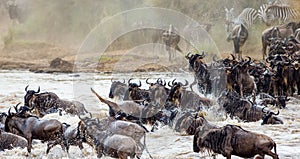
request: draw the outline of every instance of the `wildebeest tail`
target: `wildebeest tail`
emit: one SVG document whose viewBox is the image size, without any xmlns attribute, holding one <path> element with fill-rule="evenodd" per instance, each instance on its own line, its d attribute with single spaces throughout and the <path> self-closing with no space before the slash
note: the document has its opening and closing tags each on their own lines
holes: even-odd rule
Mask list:
<svg viewBox="0 0 300 159">
<path fill-rule="evenodd" d="M 274 143 L 274 150 L 275 154 L 277 154 L 276 145 L 275 141 Z"/>
<path fill-rule="evenodd" d="M 150 158 L 153 159 L 153 158 L 150 153 L 146 145 L 146 132 L 144 135 L 144 147 Z"/>
<path fill-rule="evenodd" d="M 117 104 L 108 100 L 104 99 L 91 88 L 91 91 L 97 96 L 100 101 L 110 106 L 115 110 L 116 107 L 118 107 Z"/>
</svg>

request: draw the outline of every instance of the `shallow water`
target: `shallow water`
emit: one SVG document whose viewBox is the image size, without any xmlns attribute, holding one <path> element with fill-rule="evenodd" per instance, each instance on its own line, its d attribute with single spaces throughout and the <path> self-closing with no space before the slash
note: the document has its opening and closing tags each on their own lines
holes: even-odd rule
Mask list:
<svg viewBox="0 0 300 159">
<path fill-rule="evenodd" d="M 137 73 L 115 74 L 84 73 L 74 74 L 37 74 L 25 71 L 0 71 L 0 111 L 5 112 L 11 107 L 20 102 L 23 104 L 23 99 L 25 92 L 24 88 L 29 85 L 28 89 L 37 90 L 40 85 L 41 92 L 48 91 L 56 93 L 60 98 L 70 100 L 76 100 L 82 102 L 88 110 L 96 117 L 102 117 L 107 115 L 108 107 L 104 104 L 100 103 L 96 97 L 91 93 L 90 88 L 94 88 L 99 94 L 107 99 L 112 78 L 118 80 L 134 78 L 133 81 L 141 80 L 144 88 L 146 88 L 145 79 L 149 78 L 154 80 L 158 78 L 162 78 L 168 81 L 175 78 L 179 80 L 187 79 L 189 82 L 193 82 L 193 74 L 184 72 L 180 73 Z M 219 122 L 212 111 L 208 113 L 207 119 L 218 125 L 235 124 L 241 125 L 244 129 L 259 133 L 265 134 L 271 137 L 277 144 L 277 152 L 281 159 L 295 159 L 300 157 L 300 125 L 299 100 L 295 98 L 291 98 L 286 109 L 281 111 L 279 116 L 284 120 L 284 125 L 274 125 L 260 126 L 261 121 L 249 123 L 240 123 L 236 120 L 227 119 Z M 154 132 L 148 133 L 146 139 L 148 148 L 151 154 L 155 159 L 172 158 L 192 158 L 190 159 L 206 158 L 208 154 L 201 154 L 193 153 L 192 148 L 192 142 L 193 136 L 188 136 L 182 135 L 165 126 Z M 54 147 L 47 156 L 46 153 L 46 145 L 34 139 L 33 152 L 28 156 L 26 148 L 22 149 L 17 148 L 12 150 L 8 150 L 0 153 L 1 158 L 91 158 L 97 158 L 95 153 L 91 147 L 85 144 L 82 151 L 77 147 L 71 146 L 69 156 L 58 146 Z M 78 118 L 67 115 L 60 117 L 56 114 L 52 114 L 46 118 L 59 118 L 59 120 L 72 124 L 77 124 Z M 148 154 L 144 151 L 142 158 L 149 158 Z M 216 158 L 224 158 L 220 154 Z M 234 156 L 233 158 L 239 158 Z"/>
</svg>

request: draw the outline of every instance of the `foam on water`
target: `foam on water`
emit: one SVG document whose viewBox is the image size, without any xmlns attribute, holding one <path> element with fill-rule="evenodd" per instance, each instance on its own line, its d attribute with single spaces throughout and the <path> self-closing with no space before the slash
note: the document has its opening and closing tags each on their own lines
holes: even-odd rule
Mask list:
<svg viewBox="0 0 300 159">
<path fill-rule="evenodd" d="M 174 74 L 168 75 L 161 73 L 142 74 L 144 73 L 111 75 L 103 74 L 87 74 L 81 73 L 79 77 L 72 77 L 67 74 L 36 74 L 24 71 L 0 71 L 1 76 L 0 81 L 0 111 L 7 112 L 8 108 L 13 106 L 19 102 L 23 102 L 23 98 L 25 93 L 24 88 L 29 84 L 31 89 L 35 90 L 40 86 L 42 91 L 51 91 L 55 93 L 63 99 L 80 101 L 84 104 L 88 111 L 92 112 L 93 116 L 98 116 L 102 117 L 106 115 L 108 109 L 107 105 L 100 103 L 98 99 L 89 91 L 92 86 L 99 94 L 107 99 L 110 86 L 110 79 L 128 79 L 133 77 L 142 80 L 142 84 L 146 86 L 144 82 L 147 77 L 155 79 L 160 77 L 167 80 L 173 79 L 175 77 L 180 80 L 186 77 L 191 83 L 194 77 L 190 74 Z M 261 121 L 246 123 L 241 123 L 234 119 L 225 119 L 223 112 L 217 112 L 221 115 L 216 115 L 215 109 L 208 110 L 207 120 L 211 121 L 215 124 L 222 126 L 228 124 L 234 124 L 242 126 L 244 129 L 258 133 L 265 134 L 271 137 L 277 144 L 277 151 L 279 158 L 288 159 L 295 159 L 300 157 L 300 124 L 299 101 L 297 98 L 291 98 L 286 109 L 280 111 L 279 117 L 283 119 L 284 125 L 265 125 L 261 126 Z M 148 133 L 146 139 L 147 146 L 152 156 L 156 159 L 165 159 L 174 158 L 191 159 L 206 158 L 207 154 L 202 154 L 194 153 L 192 147 L 193 136 L 185 136 L 180 134 L 165 126 L 156 131 Z M 47 156 L 46 151 L 46 143 L 42 143 L 38 140 L 34 140 L 32 152 L 29 156 L 26 148 L 23 149 L 17 148 L 0 152 L 1 158 L 16 159 L 32 158 L 37 159 L 76 158 L 97 158 L 95 151 L 89 145 L 85 144 L 82 151 L 77 147 L 71 146 L 69 156 L 62 150 L 60 146 L 55 146 Z M 54 118 L 72 125 L 77 125 L 79 119 L 74 116 L 66 115 L 60 116 L 57 114 L 46 115 L 45 119 Z M 144 151 L 142 158 L 149 158 L 148 154 Z M 221 155 L 218 155 L 217 158 L 225 158 Z M 81 88 L 81 91 L 73 92 L 79 88 Z M 239 157 L 234 156 L 231 158 L 235 159 Z M 80 84 L 75 90 L 76 84 Z M 271 157 L 266 156 L 267 159 Z M 275 110 L 275 108 L 269 108 Z"/>
</svg>

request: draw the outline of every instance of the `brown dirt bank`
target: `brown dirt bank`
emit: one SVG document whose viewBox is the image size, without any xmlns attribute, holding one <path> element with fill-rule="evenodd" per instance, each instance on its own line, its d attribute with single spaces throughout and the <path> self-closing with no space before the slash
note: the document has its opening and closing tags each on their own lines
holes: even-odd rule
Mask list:
<svg viewBox="0 0 300 159">
<path fill-rule="evenodd" d="M 0 69 L 28 70 L 35 72 L 44 72 L 48 73 L 61 72 L 65 73 L 78 72 L 129 72 L 136 71 L 134 72 L 157 71 L 179 71 L 186 70 L 187 66 L 187 61 L 185 60 L 183 55 L 176 58 L 174 62 L 170 63 L 167 58 L 167 54 L 162 56 L 158 56 L 151 53 L 143 53 L 133 54 L 129 53 L 125 50 L 106 52 L 101 55 L 93 53 L 80 54 L 79 58 L 76 49 L 65 48 L 45 43 L 25 43 L 19 42 L 11 44 L 0 50 Z M 51 62 L 57 58 L 61 58 L 64 62 L 71 63 L 72 65 L 52 66 L 50 67 Z"/>
</svg>

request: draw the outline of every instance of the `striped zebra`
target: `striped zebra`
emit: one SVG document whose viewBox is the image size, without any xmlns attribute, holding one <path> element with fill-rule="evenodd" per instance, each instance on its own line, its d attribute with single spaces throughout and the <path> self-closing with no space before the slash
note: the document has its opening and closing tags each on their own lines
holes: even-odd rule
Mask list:
<svg viewBox="0 0 300 159">
<path fill-rule="evenodd" d="M 274 23 L 276 23 L 276 20 L 281 24 L 287 23 L 297 18 L 298 16 L 298 14 L 296 10 L 287 5 L 276 3 L 272 4 L 264 4 L 259 8 L 258 13 L 259 18 L 268 26 L 269 26 Z"/>
<path fill-rule="evenodd" d="M 233 9 L 227 10 L 229 9 L 225 8 L 226 14 L 226 25 L 225 23 L 226 28 L 227 38 L 226 36 L 227 41 L 233 41 L 234 49 L 234 53 L 239 56 L 238 57 L 240 60 L 242 56 L 242 52 L 241 49 L 245 43 L 248 37 L 248 30 L 256 21 L 258 17 L 258 14 L 256 10 L 252 8 L 246 8 L 240 13 L 238 17 L 234 18 L 233 13 Z"/>
</svg>

